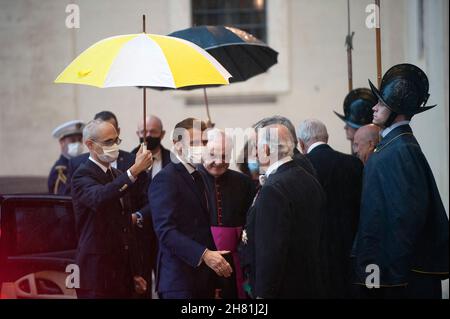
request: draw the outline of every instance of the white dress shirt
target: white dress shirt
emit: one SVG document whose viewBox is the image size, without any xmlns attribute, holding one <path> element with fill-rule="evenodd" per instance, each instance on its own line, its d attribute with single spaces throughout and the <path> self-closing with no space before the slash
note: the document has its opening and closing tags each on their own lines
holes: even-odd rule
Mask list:
<svg viewBox="0 0 450 319">
<path fill-rule="evenodd" d="M 400 121 L 391 125 L 390 127 L 384 129 L 381 133 L 382 138 L 383 138 L 393 130 L 398 127 L 403 125 L 407 125 L 411 122 L 407 120 L 404 121 Z"/>
<path fill-rule="evenodd" d="M 319 142 L 316 142 L 311 145 L 310 146 L 307 151 L 307 153 L 309 153 L 315 148 L 320 145 L 327 144 L 327 143 L 321 141 L 317 141 Z"/>
<path fill-rule="evenodd" d="M 109 167 L 104 166 L 104 165 L 97 161 L 91 156 L 88 158 L 103 170 L 105 174 L 106 174 L 109 168 Z M 131 173 L 129 169 L 127 170 L 127 174 L 132 183 L 133 183 L 137 180 L 136 179 Z M 111 162 L 111 164 L 110 166 L 116 169 L 117 169 L 116 166 L 115 168 Z M 115 163 L 117 167 L 117 161 L 114 162 Z"/>
<path fill-rule="evenodd" d="M 194 166 L 192 164 L 188 163 L 177 154 L 176 156 L 177 158 L 182 164 L 186 169 L 191 176 L 192 174 L 195 170 L 196 170 Z"/>
<path fill-rule="evenodd" d="M 162 167 L 162 151 L 157 152 L 159 153 L 153 154 L 153 163 L 151 168 L 152 172 L 152 179 L 154 178 L 156 174 L 157 174 L 161 171 Z"/>
<path fill-rule="evenodd" d="M 270 174 L 275 173 L 278 168 L 282 165 L 293 160 L 291 156 L 287 156 L 283 158 L 270 165 L 267 170 L 265 174 L 266 177 L 268 178 Z"/>
</svg>

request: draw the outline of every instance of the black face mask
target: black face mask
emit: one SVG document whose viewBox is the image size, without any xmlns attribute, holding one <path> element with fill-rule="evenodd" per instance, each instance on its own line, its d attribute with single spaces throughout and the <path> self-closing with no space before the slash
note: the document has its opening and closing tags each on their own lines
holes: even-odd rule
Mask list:
<svg viewBox="0 0 450 319">
<path fill-rule="evenodd" d="M 151 150 L 151 151 L 155 149 L 159 146 L 161 141 L 161 137 L 154 137 L 148 136 L 146 139 L 147 149 Z M 144 138 L 140 138 L 140 143 L 142 143 L 144 142 Z"/>
</svg>

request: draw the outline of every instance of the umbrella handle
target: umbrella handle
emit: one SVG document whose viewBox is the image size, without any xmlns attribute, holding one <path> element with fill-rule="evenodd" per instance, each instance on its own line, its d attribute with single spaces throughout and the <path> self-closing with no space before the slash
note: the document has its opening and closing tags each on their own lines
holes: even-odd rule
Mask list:
<svg viewBox="0 0 450 319">
<path fill-rule="evenodd" d="M 208 127 L 214 127 L 214 124 L 212 122 L 209 109 L 208 97 L 207 96 L 206 88 L 203 88 L 204 96 L 204 100 L 207 114 L 208 120 Z"/>
</svg>

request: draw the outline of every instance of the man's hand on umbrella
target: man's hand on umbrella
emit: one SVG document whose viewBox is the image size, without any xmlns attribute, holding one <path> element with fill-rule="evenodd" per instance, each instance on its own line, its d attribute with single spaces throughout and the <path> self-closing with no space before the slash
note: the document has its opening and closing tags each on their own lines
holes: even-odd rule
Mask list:
<svg viewBox="0 0 450 319">
<path fill-rule="evenodd" d="M 135 177 L 136 177 L 142 172 L 146 170 L 151 167 L 153 163 L 153 159 L 151 151 L 147 150 L 144 150 L 144 145 L 142 144 L 139 149 L 139 150 L 136 155 L 135 163 L 130 169 L 131 174 Z"/>
</svg>

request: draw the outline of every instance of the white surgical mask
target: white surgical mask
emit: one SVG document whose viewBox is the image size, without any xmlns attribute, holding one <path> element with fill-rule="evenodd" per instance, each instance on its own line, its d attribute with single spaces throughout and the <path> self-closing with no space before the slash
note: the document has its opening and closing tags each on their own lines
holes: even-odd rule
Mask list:
<svg viewBox="0 0 450 319">
<path fill-rule="evenodd" d="M 204 146 L 193 146 L 188 148 L 188 161 L 192 164 L 200 164 L 202 163 L 203 147 Z"/>
<path fill-rule="evenodd" d="M 83 144 L 80 142 L 76 142 L 72 143 L 69 143 L 67 149 L 67 155 L 72 158 L 77 156 L 81 154 L 83 151 Z"/>
<path fill-rule="evenodd" d="M 111 146 L 102 146 L 103 154 L 98 154 L 97 152 L 98 157 L 102 162 L 111 163 L 117 160 L 119 153 L 119 148 L 118 144 L 114 144 Z"/>
</svg>

